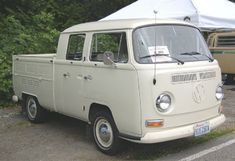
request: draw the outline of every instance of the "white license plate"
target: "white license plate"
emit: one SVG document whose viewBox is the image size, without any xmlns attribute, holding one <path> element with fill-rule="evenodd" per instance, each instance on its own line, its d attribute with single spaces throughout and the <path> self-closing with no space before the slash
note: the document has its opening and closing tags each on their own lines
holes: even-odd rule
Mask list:
<svg viewBox="0 0 235 161">
<path fill-rule="evenodd" d="M 199 123 L 194 126 L 194 136 L 200 136 L 206 134 L 210 132 L 210 129 L 209 122 L 202 122 L 204 123 Z"/>
</svg>

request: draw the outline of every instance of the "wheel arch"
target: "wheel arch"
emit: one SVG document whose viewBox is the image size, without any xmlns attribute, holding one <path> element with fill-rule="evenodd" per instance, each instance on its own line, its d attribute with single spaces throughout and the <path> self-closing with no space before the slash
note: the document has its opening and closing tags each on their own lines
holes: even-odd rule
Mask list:
<svg viewBox="0 0 235 161">
<path fill-rule="evenodd" d="M 37 95 L 25 92 L 22 92 L 21 97 L 22 98 L 21 103 L 23 110 L 25 110 L 26 101 L 27 97 L 31 96 L 35 98 L 36 98 L 37 102 L 39 103 Z"/>
<path fill-rule="evenodd" d="M 95 118 L 93 118 L 95 113 L 100 111 L 104 111 L 109 113 L 111 116 L 115 124 L 116 124 L 113 116 L 112 112 L 108 106 L 101 104 L 97 103 L 93 103 L 90 105 L 88 117 L 90 123 L 93 119 Z"/>
<path fill-rule="evenodd" d="M 37 99 L 38 99 L 37 95 L 30 93 L 26 92 L 22 92 L 21 96 L 23 101 L 25 98 L 26 100 L 27 96 L 31 96 L 36 98 Z"/>
</svg>

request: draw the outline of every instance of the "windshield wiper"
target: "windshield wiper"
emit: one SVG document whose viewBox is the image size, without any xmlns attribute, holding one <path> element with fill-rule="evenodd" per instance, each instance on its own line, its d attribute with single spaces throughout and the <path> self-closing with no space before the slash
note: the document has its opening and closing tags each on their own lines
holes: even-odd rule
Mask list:
<svg viewBox="0 0 235 161">
<path fill-rule="evenodd" d="M 189 56 L 197 55 L 201 55 L 207 57 L 209 60 L 209 62 L 213 62 L 214 60 L 214 59 L 205 54 L 202 54 L 198 52 L 187 52 L 179 54 L 182 55 L 191 55 Z"/>
<path fill-rule="evenodd" d="M 184 52 L 186 53 L 182 53 L 179 55 L 202 55 L 198 52 Z"/>
<path fill-rule="evenodd" d="M 171 58 L 175 60 L 179 63 L 183 65 L 185 63 L 183 61 L 169 55 L 165 54 L 153 54 L 149 55 L 146 55 L 139 58 L 141 59 L 155 56 L 165 56 Z"/>
</svg>

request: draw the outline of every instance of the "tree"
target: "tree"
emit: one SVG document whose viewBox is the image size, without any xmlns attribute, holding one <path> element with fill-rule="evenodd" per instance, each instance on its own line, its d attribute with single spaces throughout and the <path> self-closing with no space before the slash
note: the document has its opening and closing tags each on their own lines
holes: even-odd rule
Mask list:
<svg viewBox="0 0 235 161">
<path fill-rule="evenodd" d="M 0 71 L 0 105 L 5 102 L 10 100 L 12 94 L 12 75 L 11 71 L 12 59 L 12 55 L 32 53 L 42 53 L 55 52 L 58 38 L 59 32 L 73 25 L 85 22 L 98 20 L 127 5 L 135 1 L 133 0 L 78 0 L 27 0 L 1 0 L 0 3 Z"/>
<path fill-rule="evenodd" d="M 0 25 L 0 72 L 0 105 L 5 102 L 10 100 L 12 93 L 12 75 L 11 71 L 12 61 L 12 55 L 27 53 L 38 53 L 55 52 L 58 37 L 59 33 L 52 25 L 53 21 L 53 16 L 42 11 L 41 13 L 33 16 L 31 20 L 31 25 L 24 25 L 17 19 L 13 16 L 7 16 L 6 18 L 2 18 Z"/>
</svg>

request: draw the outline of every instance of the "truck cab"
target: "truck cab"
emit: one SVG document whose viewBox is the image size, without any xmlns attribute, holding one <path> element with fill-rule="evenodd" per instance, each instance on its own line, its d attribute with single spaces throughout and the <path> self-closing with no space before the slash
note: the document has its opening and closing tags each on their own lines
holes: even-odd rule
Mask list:
<svg viewBox="0 0 235 161">
<path fill-rule="evenodd" d="M 15 97 L 23 101 L 29 120 L 33 122 L 39 122 L 43 120 L 44 109 L 61 113 L 87 122 L 91 125 L 93 138 L 98 149 L 107 154 L 114 154 L 119 149 L 120 139 L 123 139 L 139 143 L 154 143 L 172 140 L 192 136 L 198 136 L 208 133 L 226 120 L 222 112 L 221 102 L 223 97 L 221 78 L 221 72 L 217 61 L 213 59 L 209 50 L 198 28 L 185 22 L 170 20 L 134 19 L 132 20 L 117 20 L 93 22 L 72 26 L 61 33 L 56 54 L 17 55 L 13 57 L 13 80 Z"/>
</svg>

